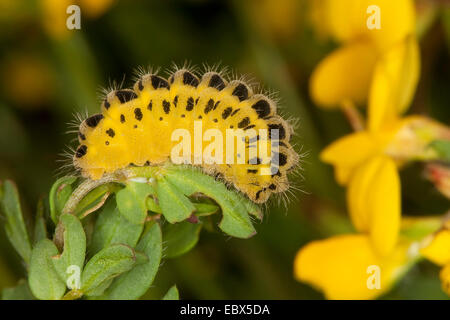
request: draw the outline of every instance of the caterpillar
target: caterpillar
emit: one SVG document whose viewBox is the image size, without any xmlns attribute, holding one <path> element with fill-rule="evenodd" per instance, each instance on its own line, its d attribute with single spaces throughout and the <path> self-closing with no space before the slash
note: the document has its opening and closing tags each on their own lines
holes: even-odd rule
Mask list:
<svg viewBox="0 0 450 320">
<path fill-rule="evenodd" d="M 241 138 L 245 152 L 223 155 L 221 150 L 205 143 L 200 147 L 188 143 L 184 162 L 201 167 L 205 173 L 220 177 L 246 195 L 255 203 L 265 203 L 271 194 L 286 191 L 290 185 L 286 174 L 297 165 L 299 157 L 290 144 L 293 127 L 277 113 L 276 103 L 266 95 L 254 93 L 248 84 L 240 80 L 227 81 L 219 72 L 209 71 L 198 77 L 194 71 L 184 68 L 174 71 L 167 80 L 156 73 L 149 73 L 139 76 L 132 89 L 118 89 L 110 91 L 101 103 L 101 112 L 88 117 L 79 125 L 78 138 L 80 144 L 73 155 L 73 163 L 76 169 L 80 170 L 83 177 L 95 180 L 101 178 L 105 174 L 130 166 L 161 165 L 172 162 L 171 155 L 180 142 L 173 139 L 173 131 L 180 129 L 195 136 L 196 125 L 200 125 L 204 133 L 209 129 L 216 129 L 216 133 L 225 136 L 232 130 L 238 130 L 236 146 Z M 223 161 L 209 161 L 197 162 L 195 148 L 201 155 L 210 151 L 210 158 Z M 268 150 L 262 156 L 254 150 Z"/>
</svg>

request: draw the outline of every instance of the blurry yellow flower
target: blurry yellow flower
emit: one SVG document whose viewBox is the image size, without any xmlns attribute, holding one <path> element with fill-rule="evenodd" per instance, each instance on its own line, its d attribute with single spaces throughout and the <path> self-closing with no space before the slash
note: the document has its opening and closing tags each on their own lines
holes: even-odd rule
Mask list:
<svg viewBox="0 0 450 320">
<path fill-rule="evenodd" d="M 66 11 L 70 5 L 79 5 L 81 10 L 81 19 L 85 15 L 90 18 L 97 18 L 109 9 L 116 0 L 41 0 L 42 17 L 41 19 L 47 33 L 52 37 L 56 39 L 63 39 L 69 36 L 72 30 L 69 30 L 66 25 L 66 21 L 69 16 Z"/>
<path fill-rule="evenodd" d="M 359 167 L 356 171 L 349 185 L 347 192 L 347 200 L 350 216 L 355 227 L 358 231 L 369 235 L 373 247 L 376 252 L 383 256 L 387 256 L 393 249 L 397 242 L 400 225 L 401 215 L 401 201 L 400 178 L 395 163 L 389 157 L 383 156 L 378 156 L 371 159 Z"/>
<path fill-rule="evenodd" d="M 372 77 L 372 73 L 377 59 L 377 54 L 369 42 L 363 41 L 350 44 L 337 49 L 324 59 L 316 68 L 311 78 L 311 96 L 315 103 L 322 107 L 333 108 L 348 100 L 358 104 L 362 104 L 366 101 L 368 94 Z"/>
<path fill-rule="evenodd" d="M 254 0 L 252 1 L 243 1 L 242 5 L 246 6 L 247 14 L 251 20 L 264 36 L 265 35 L 279 39 L 290 38 L 296 32 L 298 24 L 300 0 L 279 0 L 275 1 L 271 0 Z"/>
<path fill-rule="evenodd" d="M 403 112 L 410 103 L 416 87 L 420 70 L 419 48 L 414 34 L 415 26 L 415 15 L 413 1 L 409 0 L 390 1 L 386 0 L 360 1 L 336 0 L 323 0 L 314 10 L 315 20 L 322 34 L 326 33 L 343 44 L 323 60 L 314 71 L 310 83 L 311 96 L 317 105 L 327 108 L 334 108 L 340 106 L 347 101 L 361 105 L 368 101 L 370 111 L 373 115 L 369 127 L 374 130 L 380 123 L 380 119 Z M 366 24 L 370 15 L 365 12 L 370 5 L 377 5 L 380 9 L 381 29 L 369 29 Z"/>
<path fill-rule="evenodd" d="M 386 291 L 411 262 L 416 260 L 419 250 L 411 250 L 414 239 L 405 240 L 405 233 L 400 234 L 401 222 L 401 189 L 398 169 L 407 161 L 441 159 L 437 150 L 430 145 L 433 141 L 450 139 L 450 128 L 422 116 L 410 116 L 402 118 L 414 95 L 420 72 L 420 51 L 415 35 L 415 19 L 414 4 L 412 0 L 389 1 L 385 0 L 324 0 L 315 2 L 313 6 L 313 19 L 316 25 L 320 22 L 319 33 L 323 36 L 329 36 L 343 44 L 320 63 L 312 74 L 310 85 L 312 99 L 321 107 L 329 108 L 342 107 L 357 132 L 340 138 L 322 151 L 321 160 L 334 166 L 336 180 L 343 185 L 347 185 L 347 205 L 354 228 L 361 234 L 340 236 L 311 243 L 300 250 L 295 261 L 295 275 L 299 280 L 308 282 L 322 290 L 329 299 L 364 299 L 373 298 Z M 422 254 L 437 259 L 443 264 L 450 265 L 450 244 L 424 247 Z M 379 266 L 382 274 L 380 290 L 372 290 L 366 284 L 366 268 L 371 265 Z M 380 7 L 381 29 L 371 29 L 366 25 L 369 15 L 365 11 L 372 5 Z M 363 105 L 367 102 L 368 108 L 366 125 L 354 107 L 355 104 Z M 443 286 L 450 292 L 450 267 L 441 271 Z M 434 237 L 441 243 L 447 236 Z"/>
<path fill-rule="evenodd" d="M 421 250 L 422 255 L 434 263 L 438 265 L 442 266 L 450 262 L 450 230 L 445 229 L 440 231 L 436 234 L 428 239 L 428 244 L 424 246 Z"/>
<path fill-rule="evenodd" d="M 311 242 L 301 249 L 297 255 L 294 265 L 294 275 L 300 281 L 306 282 L 323 291 L 327 299 L 372 299 L 388 291 L 399 277 L 407 271 L 409 265 L 417 256 L 409 250 L 410 242 L 403 241 L 397 245 L 393 251 L 387 256 L 380 256 L 374 251 L 369 236 L 358 234 L 336 236 L 323 240 Z M 379 270 L 379 283 L 379 288 L 371 285 L 371 276 L 375 269 Z"/>
<path fill-rule="evenodd" d="M 401 190 L 399 176 L 395 162 L 383 152 L 389 140 L 394 135 L 388 130 L 379 134 L 366 131 L 358 132 L 339 139 L 324 150 L 321 155 L 322 161 L 335 165 L 336 178 L 339 183 L 348 184 L 347 193 L 347 204 L 351 220 L 357 231 L 367 234 L 374 249 L 378 254 L 386 256 L 392 251 L 397 242 L 401 212 Z"/>
<path fill-rule="evenodd" d="M 443 267 L 440 273 L 440 276 L 443 290 L 450 296 L 450 229 L 444 228 L 433 236 L 431 236 L 427 239 L 426 244 L 421 250 L 421 254 L 426 258 L 436 264 Z"/>
<path fill-rule="evenodd" d="M 414 1 L 410 0 L 360 0 L 356 1 L 352 0 L 322 0 L 320 1 L 312 0 L 314 13 L 313 18 L 313 22 L 318 29 L 338 42 L 345 43 L 362 39 L 368 39 L 381 51 L 389 47 L 413 32 L 415 28 L 415 14 Z M 367 22 L 372 13 L 367 13 L 369 7 L 377 5 L 380 9 L 380 29 L 368 29 Z"/>
<path fill-rule="evenodd" d="M 116 0 L 78 0 L 78 2 L 81 8 L 82 8 L 82 12 L 86 14 L 88 17 L 93 19 L 98 17 L 102 15 L 104 13 L 113 5 Z"/>
<path fill-rule="evenodd" d="M 51 99 L 55 89 L 55 75 L 49 64 L 43 59 L 37 56 L 27 54 L 26 55 L 15 52 L 5 59 L 2 63 L 0 70 L 0 82 L 6 97 L 12 101 L 18 107 L 27 109 L 28 108 L 42 107 Z"/>
<path fill-rule="evenodd" d="M 47 33 L 52 37 L 56 39 L 60 39 L 64 38 L 68 36 L 70 30 L 68 30 L 66 24 L 66 20 L 68 16 L 66 12 L 68 6 L 74 3 L 70 0 L 41 0 L 42 11 L 43 17 L 42 15 L 41 20 Z"/>
<path fill-rule="evenodd" d="M 437 158 L 437 153 L 428 147 L 432 141 L 440 139 L 446 140 L 450 140 L 450 128 L 433 120 L 422 116 L 409 116 L 386 124 L 376 130 L 366 130 L 350 134 L 340 138 L 324 149 L 320 156 L 321 160 L 327 163 L 331 164 L 335 167 L 336 179 L 341 185 L 347 185 L 352 175 L 357 167 L 366 162 L 371 158 L 378 155 L 386 155 L 393 159 L 398 166 L 408 161 L 417 160 L 427 160 Z"/>
<path fill-rule="evenodd" d="M 446 292 L 450 297 L 450 264 L 448 264 L 441 270 L 440 274 L 440 278 L 442 283 L 442 287 L 445 293 Z"/>
<path fill-rule="evenodd" d="M 408 161 L 419 159 L 431 159 L 436 155 L 427 148 L 432 140 L 448 137 L 449 132 L 448 128 L 428 118 L 417 116 L 411 116 L 387 124 L 376 131 L 365 130 L 342 137 L 323 150 L 320 156 L 322 161 L 333 165 L 335 169 L 336 180 L 341 184 L 348 185 L 347 194 L 347 203 L 352 223 L 358 231 L 369 235 L 375 250 L 382 255 L 387 255 L 396 244 L 401 213 L 401 191 L 398 167 Z"/>
<path fill-rule="evenodd" d="M 373 131 L 377 130 L 383 125 L 396 120 L 398 116 L 405 112 L 409 105 L 413 97 L 418 82 L 420 70 L 420 57 L 418 44 L 413 36 L 408 36 L 405 40 L 397 44 L 380 57 L 375 67 L 371 86 L 369 94 L 368 114 L 368 128 Z"/>
</svg>

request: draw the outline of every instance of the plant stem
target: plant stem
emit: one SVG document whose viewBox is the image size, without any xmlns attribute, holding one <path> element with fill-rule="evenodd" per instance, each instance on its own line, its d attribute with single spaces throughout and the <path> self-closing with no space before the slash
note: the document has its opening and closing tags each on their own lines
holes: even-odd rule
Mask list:
<svg viewBox="0 0 450 320">
<path fill-rule="evenodd" d="M 73 214 L 78 204 L 89 192 L 98 187 L 104 184 L 115 182 L 122 183 L 129 179 L 140 177 L 148 178 L 149 179 L 155 176 L 159 171 L 163 170 L 163 165 L 162 167 L 154 166 L 145 166 L 143 167 L 131 167 L 119 170 L 113 173 L 105 174 L 102 178 L 95 180 L 87 179 L 78 186 L 74 191 L 66 203 L 63 209 L 62 214 L 66 213 Z"/>
<path fill-rule="evenodd" d="M 365 129 L 364 120 L 362 116 L 358 110 L 356 108 L 354 104 L 351 100 L 344 100 L 341 104 L 341 109 L 344 114 L 355 132 L 361 131 Z"/>
</svg>

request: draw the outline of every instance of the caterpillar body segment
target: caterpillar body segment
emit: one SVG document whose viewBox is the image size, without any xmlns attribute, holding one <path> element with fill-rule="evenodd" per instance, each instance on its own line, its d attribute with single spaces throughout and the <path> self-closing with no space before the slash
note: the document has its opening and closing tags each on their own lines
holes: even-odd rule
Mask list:
<svg viewBox="0 0 450 320">
<path fill-rule="evenodd" d="M 173 73 L 167 80 L 155 74 L 147 74 L 140 77 L 132 89 L 113 90 L 106 95 L 101 107 L 101 113 L 90 116 L 80 124 L 78 138 L 80 145 L 77 149 L 73 158 L 75 167 L 80 170 L 83 176 L 98 180 L 102 175 L 130 166 L 160 165 L 172 161 L 171 154 L 174 148 L 186 151 L 180 147 L 180 139 L 173 139 L 174 130 L 183 129 L 193 140 L 200 126 L 203 140 L 200 147 L 194 143 L 188 145 L 188 157 L 183 160 L 195 166 L 200 166 L 206 174 L 219 176 L 245 194 L 255 203 L 265 203 L 271 194 L 286 191 L 289 186 L 287 173 L 298 164 L 298 155 L 289 143 L 292 133 L 292 127 L 278 115 L 275 102 L 263 94 L 254 94 L 250 86 L 239 80 L 227 81 L 217 72 L 208 72 L 199 77 L 188 70 L 182 69 Z M 225 142 L 233 142 L 237 151 L 229 153 Z M 215 132 L 223 137 L 222 143 L 214 143 L 217 135 L 208 133 Z M 241 153 L 237 147 L 242 142 L 245 152 Z M 276 136 L 271 136 L 274 128 L 277 132 Z M 196 159 L 200 153 L 202 159 Z M 262 148 L 266 153 L 259 153 Z"/>
</svg>

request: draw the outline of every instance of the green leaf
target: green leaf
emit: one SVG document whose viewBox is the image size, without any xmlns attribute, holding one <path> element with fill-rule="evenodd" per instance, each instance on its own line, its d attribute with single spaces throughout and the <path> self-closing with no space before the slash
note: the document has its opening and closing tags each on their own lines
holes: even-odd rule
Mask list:
<svg viewBox="0 0 450 320">
<path fill-rule="evenodd" d="M 162 212 L 162 210 L 160 206 L 156 203 L 155 199 L 151 196 L 149 197 L 148 197 L 146 202 L 147 206 L 147 209 L 150 211 L 161 214 Z"/>
<path fill-rule="evenodd" d="M 135 224 L 144 224 L 147 214 L 147 208 L 146 204 L 147 198 L 150 194 L 153 194 L 153 188 L 150 184 L 131 181 L 127 181 L 126 187 L 117 192 L 116 195 L 117 206 L 121 214 L 127 219 L 131 222 Z"/>
<path fill-rule="evenodd" d="M 31 291 L 36 298 L 43 300 L 55 300 L 59 299 L 63 296 L 66 289 L 66 285 L 59 277 L 52 263 L 52 256 L 58 255 L 58 251 L 54 243 L 48 239 L 44 239 L 36 244 L 32 251 L 31 256 L 28 281 Z"/>
<path fill-rule="evenodd" d="M 113 282 L 115 278 L 111 278 L 104 281 L 99 285 L 93 289 L 89 292 L 88 297 L 89 298 L 99 299 L 100 300 L 102 295 L 104 294 L 105 290 L 107 290 Z"/>
<path fill-rule="evenodd" d="M 181 222 L 191 216 L 195 209 L 194 205 L 190 201 L 186 196 L 165 178 L 161 177 L 161 178 L 157 180 L 156 189 L 157 196 L 159 205 L 165 218 L 171 223 Z"/>
<path fill-rule="evenodd" d="M 200 217 L 204 216 L 208 216 L 216 213 L 219 211 L 219 207 L 217 205 L 206 203 L 193 203 L 193 204 L 195 207 L 195 215 Z"/>
<path fill-rule="evenodd" d="M 254 203 L 240 194 L 234 192 L 234 195 L 236 199 L 236 201 L 242 201 L 242 202 L 246 209 L 248 213 L 249 214 L 254 216 L 259 219 L 257 220 L 262 220 L 263 218 L 263 214 L 261 209 L 260 206 Z"/>
<path fill-rule="evenodd" d="M 59 275 L 65 283 L 69 276 L 70 278 L 69 267 L 74 266 L 78 267 L 81 273 L 84 264 L 86 249 L 86 236 L 82 224 L 76 216 L 69 214 L 62 214 L 60 217 L 60 223 L 63 231 L 64 247 L 63 254 L 52 257 L 53 264 Z M 78 288 L 69 288 L 72 289 L 80 289 Z"/>
<path fill-rule="evenodd" d="M 85 267 L 81 277 L 81 291 L 87 295 L 98 295 L 103 293 L 95 289 L 102 288 L 104 291 L 106 288 L 105 283 L 125 272 L 129 271 L 135 264 L 136 257 L 134 251 L 131 247 L 121 244 L 115 244 L 117 245 L 112 245 L 100 251 L 89 260 Z"/>
<path fill-rule="evenodd" d="M 3 289 L 2 294 L 2 300 L 35 300 L 35 298 L 32 294 L 29 287 L 27 282 L 25 279 L 21 279 L 15 287 Z"/>
<path fill-rule="evenodd" d="M 439 159 L 448 162 L 450 162 L 450 141 L 446 140 L 436 140 L 432 142 L 431 142 L 429 146 L 430 147 L 436 151 Z"/>
<path fill-rule="evenodd" d="M 220 229 L 229 235 L 240 238 L 248 238 L 252 236 L 256 233 L 248 214 L 248 209 L 250 204 L 244 205 L 245 201 L 250 201 L 232 190 L 228 190 L 224 184 L 216 180 L 212 177 L 204 174 L 199 170 L 187 167 L 178 166 L 174 166 L 167 169 L 165 177 L 172 185 L 176 185 L 185 195 L 190 196 L 199 192 L 215 200 L 222 209 L 223 217 L 219 225 Z"/>
<path fill-rule="evenodd" d="M 191 202 L 194 206 L 195 210 L 194 214 L 199 217 L 204 216 L 208 216 L 216 213 L 219 211 L 219 207 L 217 205 L 209 203 Z M 161 208 L 152 197 L 148 197 L 150 198 L 147 198 L 147 209 L 150 211 L 161 214 L 162 213 L 162 209 Z"/>
<path fill-rule="evenodd" d="M 163 298 L 163 300 L 179 300 L 179 293 L 177 288 L 176 285 L 173 285 L 168 291 Z"/>
<path fill-rule="evenodd" d="M 139 251 L 135 251 L 136 261 L 136 265 L 140 265 L 149 262 L 149 259 L 147 255 L 146 254 Z"/>
<path fill-rule="evenodd" d="M 164 228 L 164 237 L 165 249 L 164 253 L 166 258 L 172 258 L 183 254 L 187 252 L 193 248 L 196 244 L 198 242 L 200 231 L 202 227 L 202 223 L 191 223 L 187 221 L 174 224 L 167 224 Z"/>
<path fill-rule="evenodd" d="M 41 240 L 47 238 L 47 233 L 45 220 L 44 215 L 44 203 L 42 199 L 43 198 L 39 199 L 37 207 L 37 211 L 35 221 L 33 242 L 35 244 Z"/>
<path fill-rule="evenodd" d="M 18 192 L 16 186 L 12 181 L 6 179 L 0 186 L 0 208 L 5 217 L 5 227 L 8 238 L 15 249 L 28 265 L 30 261 L 31 249 L 31 245 L 23 217 Z"/>
<path fill-rule="evenodd" d="M 428 217 L 410 217 L 402 219 L 401 234 L 403 237 L 407 237 L 410 240 L 416 241 L 420 241 L 428 235 L 432 234 L 438 230 L 442 227 L 442 221 L 440 217 L 426 216 Z"/>
<path fill-rule="evenodd" d="M 78 204 L 75 209 L 73 214 L 77 216 L 81 219 L 85 217 L 88 214 L 98 209 L 105 203 L 109 196 L 111 192 L 117 191 L 121 189 L 120 185 L 116 183 L 109 183 L 107 184 L 103 184 L 89 192 Z"/>
<path fill-rule="evenodd" d="M 96 221 L 93 234 L 92 241 L 90 245 L 89 251 L 92 255 L 96 253 L 112 244 L 117 243 L 125 244 L 131 247 L 135 247 L 140 237 L 144 227 L 144 224 L 135 224 L 126 219 L 119 211 L 116 206 L 116 202 L 114 198 L 110 198 L 103 207 Z"/>
<path fill-rule="evenodd" d="M 161 231 L 158 223 L 151 222 L 147 224 L 146 230 L 135 249 L 147 255 L 148 261 L 145 263 L 137 265 L 131 270 L 116 279 L 106 293 L 104 297 L 106 299 L 138 299 L 145 293 L 152 284 L 160 264 L 162 253 L 162 242 Z"/>
<path fill-rule="evenodd" d="M 57 180 L 53 185 L 50 191 L 49 198 L 50 212 L 52 220 L 56 224 L 58 223 L 59 215 L 61 214 L 65 204 L 69 198 L 73 190 L 71 185 L 78 179 L 73 176 L 66 176 L 68 177 L 63 177 Z"/>
</svg>

